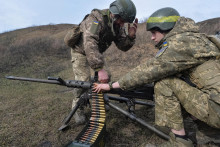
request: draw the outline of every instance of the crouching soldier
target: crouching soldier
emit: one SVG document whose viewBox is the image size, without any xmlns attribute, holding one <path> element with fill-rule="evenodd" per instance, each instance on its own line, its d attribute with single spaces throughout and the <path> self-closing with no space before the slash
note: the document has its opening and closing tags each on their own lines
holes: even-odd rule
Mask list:
<svg viewBox="0 0 220 147">
<path fill-rule="evenodd" d="M 207 35 L 199 33 L 199 28 L 192 19 L 181 17 L 175 9 L 171 8 L 162 8 L 152 14 L 147 21 L 147 31 L 151 31 L 152 35 L 151 39 L 156 43 L 156 46 L 159 50 L 154 58 L 138 66 L 112 84 L 95 84 L 96 88 L 96 91 L 105 91 L 114 88 L 129 89 L 149 83 L 154 82 L 155 84 L 154 90 L 155 92 L 155 121 L 156 125 L 170 127 L 170 137 L 169 141 L 161 145 L 169 147 L 174 146 L 188 147 L 193 146 L 192 142 L 187 136 L 183 124 L 182 107 L 193 116 L 213 127 L 220 128 L 220 59 L 219 61 L 220 53 L 220 47 L 211 40 Z M 217 37 L 214 41 L 219 41 Z"/>
</svg>

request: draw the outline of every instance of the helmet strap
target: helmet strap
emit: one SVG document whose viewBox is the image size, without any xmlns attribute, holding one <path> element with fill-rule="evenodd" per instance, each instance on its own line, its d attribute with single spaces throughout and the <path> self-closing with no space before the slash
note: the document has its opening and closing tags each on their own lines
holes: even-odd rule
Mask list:
<svg viewBox="0 0 220 147">
<path fill-rule="evenodd" d="M 113 34 L 113 36 L 116 36 L 114 29 L 114 22 L 118 19 L 114 17 L 110 19 L 112 20 L 111 23 L 111 30 Z"/>
</svg>

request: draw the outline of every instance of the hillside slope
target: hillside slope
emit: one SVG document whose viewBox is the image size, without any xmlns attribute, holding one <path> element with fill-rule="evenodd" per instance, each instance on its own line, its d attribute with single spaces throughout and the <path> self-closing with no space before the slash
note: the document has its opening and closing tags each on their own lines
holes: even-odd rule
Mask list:
<svg viewBox="0 0 220 147">
<path fill-rule="evenodd" d="M 78 126 L 72 121 L 68 130 L 64 132 L 57 131 L 61 124 L 61 120 L 68 114 L 71 108 L 72 98 L 72 89 L 60 86 L 50 85 L 44 84 L 15 81 L 6 80 L 4 76 L 8 75 L 21 76 L 46 79 L 47 76 L 61 77 L 65 79 L 72 79 L 72 69 L 70 61 L 70 48 L 65 45 L 63 39 L 68 30 L 74 25 L 71 24 L 61 24 L 57 25 L 49 25 L 26 28 L 0 34 L 0 119 L 0 146 L 34 146 L 45 147 L 53 146 L 57 147 L 66 145 L 67 143 L 75 138 L 84 126 Z M 138 24 L 138 29 L 136 43 L 129 51 L 125 52 L 119 51 L 113 43 L 105 53 L 106 64 L 111 71 L 113 80 L 115 80 L 122 75 L 141 63 L 153 57 L 156 52 L 153 44 L 150 40 L 150 33 L 146 31 L 145 24 Z M 121 146 L 125 147 L 134 146 L 141 146 L 147 142 L 155 144 L 160 144 L 163 140 L 142 126 L 129 120 L 114 110 L 110 110 L 107 114 L 107 146 Z M 220 18 L 216 18 L 198 23 L 201 28 L 201 32 L 206 32 L 209 34 L 213 34 L 220 29 Z M 154 120 L 153 115 L 153 110 L 146 107 L 137 106 L 136 111 L 136 115 L 153 124 Z M 88 117 L 90 110 L 88 106 L 85 111 Z M 120 102 L 118 105 L 123 106 Z"/>
<path fill-rule="evenodd" d="M 200 27 L 200 32 L 205 33 L 210 35 L 214 35 L 217 31 L 220 31 L 220 16 L 219 18 L 215 18 L 200 22 L 198 24 Z"/>
<path fill-rule="evenodd" d="M 68 61 L 70 60 L 70 49 L 64 43 L 63 39 L 66 33 L 73 25 L 71 24 L 60 24 L 58 25 L 49 25 L 33 27 L 22 29 L 17 30 L 0 34 L 0 56 L 1 60 L 0 65 L 0 72 L 6 72 L 10 71 L 14 68 L 19 68 L 19 66 L 29 66 L 37 62 L 47 62 L 48 60 L 57 64 L 61 63 L 55 61 L 58 59 Z M 150 40 L 150 33 L 146 31 L 144 23 L 138 25 L 138 29 L 136 43 L 132 49 L 127 52 L 123 52 L 117 49 L 114 44 L 103 54 L 106 56 L 107 64 L 110 68 L 121 66 L 126 70 L 131 69 L 137 65 L 155 54 L 156 50 L 153 50 L 154 46 Z M 201 32 L 209 34 L 213 34 L 220 30 L 220 18 L 215 18 L 205 21 L 199 22 Z M 43 58 L 43 60 L 39 60 L 38 58 Z M 126 62 L 128 61 L 135 61 L 133 62 Z M 48 59 L 44 59 L 45 56 Z M 116 70 L 112 70 L 113 73 Z"/>
</svg>

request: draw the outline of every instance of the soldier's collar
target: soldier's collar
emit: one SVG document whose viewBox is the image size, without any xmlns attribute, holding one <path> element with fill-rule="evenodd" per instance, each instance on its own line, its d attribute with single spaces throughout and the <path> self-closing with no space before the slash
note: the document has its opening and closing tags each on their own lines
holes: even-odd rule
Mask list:
<svg viewBox="0 0 220 147">
<path fill-rule="evenodd" d="M 155 57 L 157 58 L 163 54 L 166 50 L 168 48 L 168 44 L 167 41 L 164 41 L 164 43 L 163 41 L 159 51 L 157 53 Z"/>
<path fill-rule="evenodd" d="M 114 22 L 116 19 L 115 18 L 111 18 L 110 14 L 111 14 L 109 10 L 108 11 L 108 21 L 109 19 L 108 23 L 109 27 L 110 27 L 114 37 L 115 35 L 116 37 L 116 34 L 114 28 Z"/>
<path fill-rule="evenodd" d="M 165 41 L 163 38 L 157 45 L 154 46 L 157 48 L 161 48 L 163 44 Z"/>
</svg>

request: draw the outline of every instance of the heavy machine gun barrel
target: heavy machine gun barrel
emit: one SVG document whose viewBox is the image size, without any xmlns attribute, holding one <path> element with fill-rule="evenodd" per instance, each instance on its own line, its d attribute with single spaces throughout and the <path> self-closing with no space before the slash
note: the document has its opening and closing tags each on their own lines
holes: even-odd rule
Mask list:
<svg viewBox="0 0 220 147">
<path fill-rule="evenodd" d="M 59 78 L 55 77 L 48 77 L 47 81 L 46 79 L 40 79 L 30 78 L 20 77 L 10 76 L 6 76 L 7 79 L 14 80 L 26 81 L 35 82 L 43 83 L 54 84 L 63 85 L 69 87 L 76 88 L 80 88 L 87 89 L 91 88 L 91 85 L 93 85 L 89 82 L 84 81 L 68 80 L 63 80 L 62 78 L 58 77 Z"/>
</svg>

